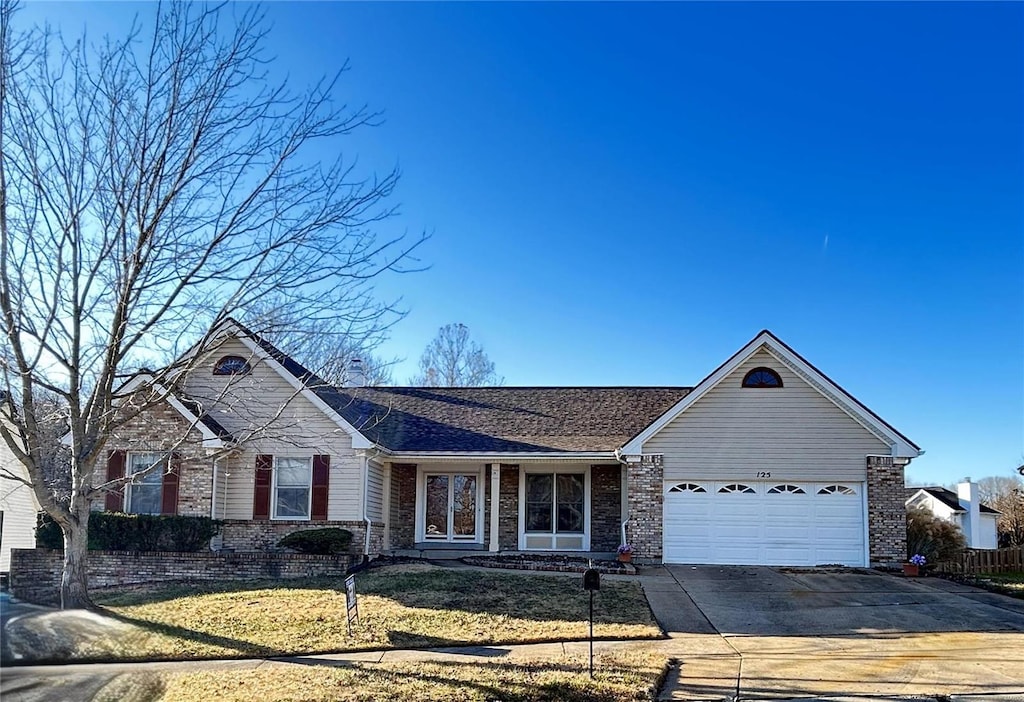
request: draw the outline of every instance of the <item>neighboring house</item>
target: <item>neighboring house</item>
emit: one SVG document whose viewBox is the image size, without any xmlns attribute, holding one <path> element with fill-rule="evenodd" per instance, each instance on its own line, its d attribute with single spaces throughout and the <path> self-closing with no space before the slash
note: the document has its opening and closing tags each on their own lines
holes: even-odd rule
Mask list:
<svg viewBox="0 0 1024 702">
<path fill-rule="evenodd" d="M 969 548 L 982 549 L 998 549 L 997 523 L 1001 513 L 978 500 L 978 484 L 968 481 L 957 484 L 957 492 L 941 487 L 906 487 L 906 505 L 925 508 L 937 517 L 956 524 L 964 534 Z"/>
<path fill-rule="evenodd" d="M 27 470 L 21 462 L 17 460 L 7 444 L 0 438 L 0 572 L 7 574 L 10 570 L 10 553 L 12 548 L 23 548 L 30 549 L 35 547 L 35 527 L 40 506 L 32 489 L 20 481 L 2 477 L 7 472 L 25 479 L 29 478 Z"/>
<path fill-rule="evenodd" d="M 545 552 L 612 552 L 626 536 L 638 559 L 657 562 L 791 565 L 900 563 L 905 556 L 904 466 L 922 451 L 769 332 L 762 332 L 694 387 L 362 387 L 358 372 L 351 387 L 332 387 L 239 323 L 224 324 L 179 386 L 182 392 L 110 436 L 106 479 L 159 461 L 167 468 L 93 506 L 97 508 L 213 516 L 228 522 L 215 549 L 270 550 L 283 535 L 298 529 L 337 525 L 351 530 L 362 553 L 434 548 Z"/>
</svg>

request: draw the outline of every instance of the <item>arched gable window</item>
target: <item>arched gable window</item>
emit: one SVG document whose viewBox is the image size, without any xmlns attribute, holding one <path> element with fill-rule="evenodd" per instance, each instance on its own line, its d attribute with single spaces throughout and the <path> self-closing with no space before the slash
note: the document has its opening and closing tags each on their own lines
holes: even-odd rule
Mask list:
<svg viewBox="0 0 1024 702">
<path fill-rule="evenodd" d="M 251 371 L 251 367 L 247 360 L 239 356 L 229 355 L 221 358 L 214 364 L 213 371 L 213 375 L 243 375 L 247 374 Z"/>
<path fill-rule="evenodd" d="M 759 367 L 751 370 L 744 377 L 742 383 L 742 387 L 747 388 L 782 388 L 783 384 L 781 378 L 778 373 L 771 369 L 766 367 Z"/>
</svg>

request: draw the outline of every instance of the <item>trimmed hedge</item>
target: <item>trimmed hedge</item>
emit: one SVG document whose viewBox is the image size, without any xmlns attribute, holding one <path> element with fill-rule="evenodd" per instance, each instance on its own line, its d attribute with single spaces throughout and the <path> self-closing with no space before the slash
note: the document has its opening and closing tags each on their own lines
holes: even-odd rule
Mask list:
<svg viewBox="0 0 1024 702">
<path fill-rule="evenodd" d="M 287 535 L 278 542 L 279 547 L 292 549 L 301 553 L 321 555 L 335 555 L 347 552 L 353 536 L 352 532 L 344 529 L 334 527 L 299 531 Z"/>
<path fill-rule="evenodd" d="M 103 512 L 95 512 L 90 515 L 88 530 L 88 546 L 90 550 L 183 552 L 197 552 L 208 548 L 210 539 L 219 533 L 223 522 L 205 517 L 142 515 Z M 44 511 L 38 517 L 36 532 L 37 547 L 63 550 L 63 536 L 59 525 L 50 518 Z"/>
</svg>

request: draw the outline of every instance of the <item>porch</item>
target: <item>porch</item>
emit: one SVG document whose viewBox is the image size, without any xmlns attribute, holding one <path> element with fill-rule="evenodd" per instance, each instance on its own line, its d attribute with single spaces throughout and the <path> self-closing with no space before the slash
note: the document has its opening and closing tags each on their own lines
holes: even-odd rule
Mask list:
<svg viewBox="0 0 1024 702">
<path fill-rule="evenodd" d="M 583 555 L 591 553 L 607 557 L 621 543 L 621 524 L 625 511 L 622 467 L 618 464 L 597 464 L 581 461 L 540 461 L 516 464 L 459 462 L 390 463 L 386 469 L 387 521 L 384 552 L 412 557 L 459 558 L 473 552 L 521 552 Z"/>
</svg>

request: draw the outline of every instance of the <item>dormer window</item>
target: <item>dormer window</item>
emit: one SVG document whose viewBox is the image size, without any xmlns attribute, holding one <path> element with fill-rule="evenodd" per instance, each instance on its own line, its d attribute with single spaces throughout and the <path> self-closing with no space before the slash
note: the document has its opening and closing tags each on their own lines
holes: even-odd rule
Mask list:
<svg viewBox="0 0 1024 702">
<path fill-rule="evenodd" d="M 742 383 L 742 387 L 747 388 L 782 388 L 783 384 L 781 378 L 778 373 L 771 369 L 766 367 L 759 367 L 751 370 L 744 377 Z"/>
<path fill-rule="evenodd" d="M 228 355 L 221 358 L 214 364 L 213 375 L 245 375 L 251 372 L 251 368 L 247 360 L 239 356 Z"/>
</svg>

